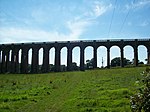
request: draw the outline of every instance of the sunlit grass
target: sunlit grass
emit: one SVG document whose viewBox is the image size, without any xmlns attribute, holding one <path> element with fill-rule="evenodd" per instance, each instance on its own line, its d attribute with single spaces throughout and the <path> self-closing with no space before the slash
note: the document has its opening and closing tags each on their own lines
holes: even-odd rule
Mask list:
<svg viewBox="0 0 150 112">
<path fill-rule="evenodd" d="M 140 67 L 138 68 L 120 68 L 116 69 L 94 70 L 82 72 L 62 72 L 58 73 L 40 74 L 0 74 L 0 111 L 9 112 L 16 111 L 39 112 L 43 111 L 58 112 L 60 111 L 65 112 L 86 112 L 91 111 L 96 112 L 100 112 L 115 111 L 113 112 L 123 111 L 130 112 L 130 103 L 129 101 L 135 87 L 134 83 L 135 83 L 136 79 L 140 78 L 140 72 L 144 71 L 146 67 Z"/>
</svg>

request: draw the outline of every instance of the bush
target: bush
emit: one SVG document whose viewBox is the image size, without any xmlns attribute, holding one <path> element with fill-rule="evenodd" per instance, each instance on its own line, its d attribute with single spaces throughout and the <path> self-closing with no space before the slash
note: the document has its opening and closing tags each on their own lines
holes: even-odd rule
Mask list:
<svg viewBox="0 0 150 112">
<path fill-rule="evenodd" d="M 137 93 L 133 96 L 132 96 L 130 101 L 131 105 L 131 108 L 132 112 L 139 112 L 143 111 L 146 112 L 150 112 L 150 69 L 148 68 L 146 68 L 146 71 L 141 74 L 142 76 L 142 78 L 140 80 L 136 81 L 137 85 L 138 85 L 138 89 Z"/>
</svg>

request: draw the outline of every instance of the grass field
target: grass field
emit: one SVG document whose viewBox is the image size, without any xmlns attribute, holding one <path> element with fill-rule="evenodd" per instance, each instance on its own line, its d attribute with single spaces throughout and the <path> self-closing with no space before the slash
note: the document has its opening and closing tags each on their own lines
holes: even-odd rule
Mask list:
<svg viewBox="0 0 150 112">
<path fill-rule="evenodd" d="M 62 72 L 58 73 L 40 74 L 0 74 L 0 112 L 11 112 L 15 111 L 20 112 L 130 112 L 130 96 L 134 93 L 135 87 L 135 81 L 140 77 L 140 73 L 145 70 L 145 67 L 141 67 L 137 68 L 124 68 L 101 70 L 93 70 L 82 72 Z"/>
</svg>

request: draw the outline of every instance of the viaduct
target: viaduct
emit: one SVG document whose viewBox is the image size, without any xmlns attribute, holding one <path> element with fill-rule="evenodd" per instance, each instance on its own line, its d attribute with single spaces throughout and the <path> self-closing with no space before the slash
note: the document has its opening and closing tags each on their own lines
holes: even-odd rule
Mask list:
<svg viewBox="0 0 150 112">
<path fill-rule="evenodd" d="M 84 71 L 84 52 L 85 48 L 89 46 L 93 47 L 93 55 L 94 63 L 93 67 L 96 68 L 97 66 L 97 48 L 101 46 L 105 46 L 107 49 L 107 68 L 110 68 L 110 48 L 115 45 L 119 47 L 120 48 L 121 60 L 121 64 L 120 62 L 121 67 L 124 67 L 123 61 L 124 55 L 124 47 L 128 45 L 130 45 L 134 50 L 134 65 L 137 66 L 138 66 L 138 46 L 140 45 L 144 45 L 147 49 L 147 64 L 150 64 L 150 39 L 128 39 L 124 40 L 93 40 L 73 41 L 66 41 L 48 42 L 28 43 L 19 43 L 13 44 L 15 43 L 9 44 L 0 44 L 0 73 L 29 73 L 28 67 L 29 65 L 28 60 L 29 56 L 29 50 L 32 49 L 32 60 L 30 73 L 39 73 L 39 64 L 38 60 L 39 56 L 39 51 L 42 47 L 43 49 L 43 63 L 40 72 L 42 71 L 44 73 L 49 72 L 49 50 L 54 47 L 55 49 L 55 72 L 59 72 L 60 70 L 60 65 L 61 49 L 64 47 L 68 48 L 67 49 L 67 71 L 71 71 L 72 69 L 72 52 L 73 48 L 78 46 L 80 49 L 80 70 L 83 71 Z M 21 57 L 19 57 L 19 50 L 21 50 Z M 21 63 L 19 63 L 19 58 L 21 59 Z"/>
</svg>

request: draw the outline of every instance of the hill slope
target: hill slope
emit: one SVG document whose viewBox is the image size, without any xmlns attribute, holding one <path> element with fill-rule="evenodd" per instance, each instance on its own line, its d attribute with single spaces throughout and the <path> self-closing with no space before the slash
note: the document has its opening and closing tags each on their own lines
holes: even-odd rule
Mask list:
<svg viewBox="0 0 150 112">
<path fill-rule="evenodd" d="M 125 68 L 101 70 L 94 70 L 82 72 L 62 72 L 58 73 L 40 74 L 16 74 L 0 75 L 0 111 L 9 112 L 15 111 L 32 112 L 72 112 L 101 112 L 113 111 L 116 112 L 123 111 L 130 112 L 130 95 L 132 95 L 135 88 L 134 84 L 137 78 L 140 78 L 140 72 L 144 71 L 146 67 L 140 67 L 138 68 Z"/>
</svg>

